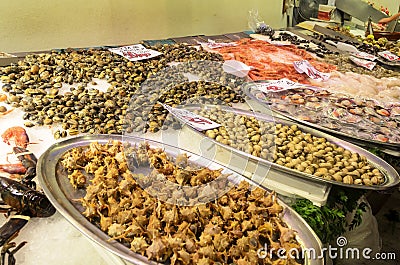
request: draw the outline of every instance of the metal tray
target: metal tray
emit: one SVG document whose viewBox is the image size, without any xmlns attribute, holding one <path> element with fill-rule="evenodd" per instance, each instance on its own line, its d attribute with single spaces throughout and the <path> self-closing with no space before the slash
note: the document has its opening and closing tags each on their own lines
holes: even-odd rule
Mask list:
<svg viewBox="0 0 400 265">
<path fill-rule="evenodd" d="M 297 125 L 299 129 L 304 132 L 312 134 L 312 135 L 325 138 L 329 141 L 339 146 L 351 151 L 365 156 L 369 162 L 381 171 L 385 177 L 385 181 L 383 184 L 370 186 L 365 185 L 349 184 L 332 180 L 328 180 L 285 167 L 266 160 L 252 155 L 223 144 L 213 139 L 206 136 L 202 133 L 192 129 L 216 144 L 232 151 L 248 157 L 248 158 L 270 166 L 270 169 L 282 172 L 282 174 L 288 174 L 314 181 L 318 181 L 351 188 L 371 190 L 385 190 L 400 184 L 400 177 L 396 170 L 392 166 L 382 159 L 375 155 L 360 147 L 318 130 L 305 126 L 293 121 L 280 119 L 276 117 L 261 113 L 243 110 L 226 106 L 204 105 L 203 106 L 197 105 L 188 105 L 183 108 L 191 111 L 198 110 L 202 108 L 211 109 L 217 107 L 226 112 L 232 112 L 238 115 L 250 116 L 262 121 L 279 123 L 286 125 Z"/>
<path fill-rule="evenodd" d="M 400 66 L 400 62 L 398 60 L 396 61 L 392 61 L 394 62 L 381 58 L 377 58 L 377 61 L 382 65 L 385 67 L 386 67 L 394 71 L 398 71 Z"/>
<path fill-rule="evenodd" d="M 82 214 L 81 205 L 73 200 L 84 196 L 84 192 L 74 190 L 71 185 L 66 175 L 59 174 L 57 169 L 59 161 L 63 154 L 69 150 L 76 147 L 89 145 L 92 142 L 98 142 L 104 144 L 112 140 L 124 141 L 133 144 L 138 144 L 145 141 L 153 148 L 164 148 L 165 152 L 171 156 L 175 156 L 180 153 L 186 153 L 191 156 L 197 157 L 196 163 L 199 165 L 205 165 L 211 168 L 222 168 L 224 173 L 230 174 L 239 180 L 247 180 L 245 178 L 218 164 L 207 159 L 199 157 L 192 153 L 185 150 L 158 142 L 142 138 L 116 135 L 88 135 L 73 138 L 54 144 L 44 152 L 38 161 L 38 178 L 39 182 L 49 200 L 62 215 L 83 234 L 106 250 L 129 262 L 136 264 L 160 264 L 153 261 L 150 261 L 145 257 L 132 251 L 122 244 L 116 241 L 109 241 L 108 235 L 86 219 Z M 314 232 L 310 227 L 295 211 L 279 200 L 279 204 L 283 206 L 285 210 L 282 218 L 290 228 L 294 229 L 297 233 L 297 238 L 303 249 L 315 249 L 317 259 L 313 259 L 305 258 L 305 264 L 314 265 L 324 265 L 324 260 L 322 250 L 322 244 Z"/>
<path fill-rule="evenodd" d="M 265 108 L 269 111 L 272 111 L 278 114 L 290 119 L 294 121 L 319 130 L 332 134 L 345 140 L 362 146 L 377 147 L 382 149 L 386 149 L 395 151 L 400 152 L 400 144 L 394 143 L 389 143 L 375 140 L 371 139 L 361 138 L 325 127 L 315 123 L 310 122 L 300 119 L 294 117 L 286 113 L 271 107 L 268 103 L 257 98 L 254 94 L 256 90 L 250 85 L 246 86 L 246 84 L 243 88 L 246 95 L 253 100 L 258 102 Z"/>
</svg>

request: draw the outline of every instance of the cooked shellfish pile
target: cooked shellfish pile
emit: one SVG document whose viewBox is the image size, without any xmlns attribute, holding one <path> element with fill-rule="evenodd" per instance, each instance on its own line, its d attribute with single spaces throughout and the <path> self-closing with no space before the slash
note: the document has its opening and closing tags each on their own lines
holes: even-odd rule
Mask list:
<svg viewBox="0 0 400 265">
<path fill-rule="evenodd" d="M 396 143 L 400 143 L 400 105 L 394 103 L 384 106 L 373 100 L 362 98 L 349 97 L 348 95 L 330 92 L 325 90 L 302 88 L 298 88 L 277 93 L 268 93 L 268 96 L 262 92 L 254 90 L 253 94 L 261 101 L 269 104 L 272 109 L 301 120 L 317 124 L 319 126 L 324 127 L 365 140 L 373 140 L 383 142 Z"/>
<path fill-rule="evenodd" d="M 287 250 L 296 249 L 300 251 L 301 247 L 296 238 L 296 232 L 289 228 L 281 219 L 283 207 L 277 203 L 276 195 L 259 188 L 252 189 L 247 181 L 242 181 L 228 192 L 214 201 L 193 206 L 182 206 L 162 202 L 153 197 L 139 185 L 134 174 L 128 169 L 129 159 L 125 158 L 123 145 L 117 141 L 105 145 L 94 143 L 89 146 L 72 149 L 62 157 L 61 163 L 67 171 L 72 185 L 79 189 L 86 189 L 86 194 L 80 201 L 85 210 L 83 214 L 110 236 L 110 240 L 117 240 L 136 252 L 146 256 L 151 260 L 173 264 L 283 264 L 302 264 L 304 260 L 295 260 L 289 256 L 285 259 L 278 259 L 275 251 L 283 248 Z M 188 169 L 185 156 L 181 156 L 174 161 L 167 159 L 162 150 L 152 149 L 145 145 L 137 150 L 136 156 L 138 165 L 149 163 L 154 170 L 160 169 L 170 180 L 180 183 L 177 173 L 182 168 Z M 260 258 L 257 251 L 266 245 L 274 249 L 271 256 Z M 190 185 L 206 182 L 210 179 L 201 178 L 193 182 L 189 179 L 183 183 Z M 221 170 L 209 170 L 209 174 L 219 176 Z M 140 178 L 151 179 L 149 175 Z"/>
<path fill-rule="evenodd" d="M 315 136 L 309 133 L 302 132 L 297 125 L 288 126 L 270 121 L 266 121 L 260 120 L 254 117 L 236 114 L 233 112 L 224 111 L 220 107 L 205 109 L 193 111 L 197 114 L 223 125 L 215 129 L 204 131 L 205 135 L 217 141 L 237 149 L 286 167 L 308 174 L 328 180 L 338 181 L 348 184 L 371 185 L 378 185 L 385 182 L 385 178 L 381 171 L 367 161 L 366 157 L 354 152 L 345 149 L 335 144 L 330 142 L 325 138 Z"/>
</svg>

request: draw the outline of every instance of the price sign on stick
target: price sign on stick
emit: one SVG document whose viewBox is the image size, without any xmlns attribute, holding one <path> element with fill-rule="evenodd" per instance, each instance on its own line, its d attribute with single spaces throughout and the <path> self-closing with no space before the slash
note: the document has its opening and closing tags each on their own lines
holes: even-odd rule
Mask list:
<svg viewBox="0 0 400 265">
<path fill-rule="evenodd" d="M 281 91 L 293 89 L 299 87 L 300 87 L 304 86 L 298 83 L 297 83 L 285 78 L 278 80 L 271 80 L 270 82 L 260 83 L 256 83 L 255 85 L 256 89 L 260 90 L 260 91 L 265 93 L 276 92 L 281 92 Z"/>
<path fill-rule="evenodd" d="M 390 61 L 396 61 L 400 58 L 398 56 L 394 54 L 389 51 L 381 51 L 383 52 L 378 52 L 378 56 L 379 55 L 384 58 Z"/>
<path fill-rule="evenodd" d="M 199 131 L 203 131 L 212 129 L 220 127 L 221 125 L 217 123 L 199 115 L 197 115 L 187 110 L 174 108 L 169 106 L 165 104 L 159 103 L 173 115 L 181 121 Z"/>
<path fill-rule="evenodd" d="M 373 61 L 377 59 L 377 57 L 371 54 L 364 52 L 353 52 L 355 53 L 350 53 L 354 56 L 358 58 L 364 59 L 367 60 Z"/>
<path fill-rule="evenodd" d="M 161 55 L 161 53 L 157 51 L 145 48 L 143 45 L 139 44 L 135 45 L 133 45 L 120 47 L 116 48 L 110 48 L 109 50 L 114 53 L 118 54 L 126 58 L 131 61 L 137 61 L 152 58 Z"/>
<path fill-rule="evenodd" d="M 317 70 L 306 60 L 301 60 L 303 61 L 295 61 L 293 64 L 296 71 L 300 73 L 304 73 L 308 75 L 311 79 L 318 81 L 325 81 L 329 79 L 331 74 L 323 73 Z"/>
<path fill-rule="evenodd" d="M 358 58 L 354 57 L 355 56 L 351 56 L 349 57 L 351 61 L 352 61 L 357 65 L 368 69 L 371 70 L 375 67 L 376 63 L 377 62 L 374 62 Z"/>
<path fill-rule="evenodd" d="M 212 40 L 208 40 L 208 42 L 198 42 L 202 47 L 212 49 L 220 48 L 224 47 L 228 47 L 237 46 L 238 44 L 234 42 L 216 42 Z"/>
</svg>

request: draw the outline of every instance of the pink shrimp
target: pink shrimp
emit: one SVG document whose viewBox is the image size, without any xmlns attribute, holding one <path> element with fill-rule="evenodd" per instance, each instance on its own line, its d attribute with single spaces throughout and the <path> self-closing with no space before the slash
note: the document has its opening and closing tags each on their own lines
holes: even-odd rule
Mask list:
<svg viewBox="0 0 400 265">
<path fill-rule="evenodd" d="M 29 143 L 29 138 L 27 134 L 25 129 L 19 126 L 15 126 L 10 128 L 9 128 L 1 135 L 5 143 L 10 144 L 10 140 L 14 140 L 15 145 L 19 147 L 26 148 Z"/>
<path fill-rule="evenodd" d="M 4 164 L 0 165 L 0 172 L 5 172 L 11 174 L 25 174 L 26 170 L 22 163 L 18 163 L 16 164 Z"/>
</svg>

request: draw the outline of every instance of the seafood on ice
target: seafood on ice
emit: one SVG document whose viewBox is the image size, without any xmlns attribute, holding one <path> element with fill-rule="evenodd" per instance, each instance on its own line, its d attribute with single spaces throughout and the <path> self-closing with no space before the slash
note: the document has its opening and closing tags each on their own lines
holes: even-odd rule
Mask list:
<svg viewBox="0 0 400 265">
<path fill-rule="evenodd" d="M 302 130 L 297 124 L 288 125 L 277 121 L 265 120 L 261 117 L 256 117 L 251 115 L 239 114 L 229 111 L 223 110 L 219 107 L 214 108 L 204 108 L 199 110 L 195 110 L 194 113 L 203 117 L 211 120 L 220 124 L 220 127 L 204 131 L 204 135 L 214 139 L 218 142 L 260 158 L 270 161 L 280 166 L 286 167 L 298 172 L 329 181 L 347 184 L 365 185 L 370 186 L 383 184 L 386 180 L 385 174 L 363 155 L 350 150 L 327 139 Z"/>
<path fill-rule="evenodd" d="M 332 91 L 324 89 L 310 89 L 305 87 L 283 91 L 278 93 L 266 93 L 253 89 L 249 92 L 259 101 L 268 105 L 268 107 L 284 115 L 290 116 L 297 119 L 316 124 L 320 127 L 326 128 L 341 133 L 369 141 L 374 140 L 378 142 L 400 143 L 400 103 L 390 103 L 384 104 L 370 98 L 351 96 L 347 94 Z"/>
<path fill-rule="evenodd" d="M 221 54 L 225 60 L 237 60 L 253 68 L 249 73 L 249 77 L 253 80 L 278 80 L 284 78 L 303 84 L 309 84 L 326 89 L 330 91 L 339 92 L 376 100 L 380 102 L 400 102 L 400 79 L 392 77 L 377 78 L 371 75 L 348 72 L 343 73 L 338 71 L 335 65 L 323 62 L 310 53 L 293 45 L 285 46 L 276 46 L 263 41 L 245 39 L 238 42 L 239 45 L 219 48 L 214 50 Z M 313 80 L 306 75 L 298 73 L 293 66 L 293 62 L 302 60 L 306 60 L 319 71 L 330 74 L 330 78 L 322 82 L 319 80 Z"/>
<path fill-rule="evenodd" d="M 328 80 L 321 82 L 310 80 L 310 83 L 315 86 L 320 87 L 333 92 L 345 93 L 356 97 L 360 97 L 372 99 L 384 104 L 388 102 L 400 102 L 400 78 L 378 78 L 368 75 L 355 73 L 351 72 L 341 73 L 337 71 L 334 71 Z"/>
<path fill-rule="evenodd" d="M 152 196 L 144 190 L 137 180 L 149 181 L 149 176 L 137 176 L 128 169 L 122 143 L 117 141 L 107 144 L 92 143 L 88 146 L 72 149 L 64 154 L 61 163 L 65 168 L 73 185 L 80 189 L 86 190 L 86 195 L 79 200 L 85 209 L 83 215 L 110 236 L 110 240 L 118 240 L 133 251 L 158 262 L 165 262 L 172 265 L 183 264 L 212 264 L 216 263 L 227 264 L 281 264 L 282 259 L 278 259 L 274 251 L 264 259 L 260 259 L 257 251 L 267 244 L 275 249 L 302 249 L 297 239 L 297 233 L 288 227 L 281 218 L 284 208 L 278 204 L 275 193 L 268 193 L 260 188 L 252 188 L 248 182 L 242 181 L 219 198 L 204 204 L 185 206 L 166 203 Z M 207 169 L 203 171 L 187 163 L 184 156 L 174 160 L 166 155 L 163 150 L 150 148 L 147 144 L 138 148 L 135 157 L 139 166 L 144 165 L 150 166 L 159 175 L 161 171 L 169 181 L 181 183 L 185 186 L 200 185 L 221 174 L 220 170 Z M 90 179 L 80 186 L 76 186 L 75 177 L 81 175 L 76 171 L 80 171 Z M 293 259 L 288 253 L 285 264 L 303 264 L 304 260 Z M 178 171 L 187 171 L 178 178 Z M 193 177 L 198 180 L 192 182 Z M 184 197 L 190 195 L 180 194 Z"/>
<path fill-rule="evenodd" d="M 21 249 L 27 242 L 25 240 L 17 245 L 13 240 L 17 237 L 19 232 L 28 222 L 31 217 L 50 217 L 57 211 L 42 191 L 37 190 L 35 180 L 37 159 L 35 155 L 25 148 L 29 142 L 28 136 L 22 127 L 11 127 L 5 131 L 2 135 L 4 141 L 9 145 L 12 138 L 15 145 L 12 150 L 20 162 L 17 164 L 4 164 L 0 165 L 0 172 L 6 172 L 18 176 L 19 181 L 6 177 L 0 177 L 0 194 L 1 202 L 7 207 L 1 207 L 0 212 L 7 213 L 7 218 L 10 214 L 11 216 L 0 228 L 0 235 L 1 259 L 0 264 L 6 264 L 5 261 L 7 257 L 7 264 L 12 265 L 16 264 L 15 253 Z"/>
<path fill-rule="evenodd" d="M 215 49 L 215 51 L 221 54 L 225 60 L 237 60 L 253 68 L 249 73 L 249 77 L 253 80 L 275 80 L 285 78 L 301 83 L 308 83 L 309 81 L 307 75 L 298 73 L 293 66 L 294 61 L 298 61 L 307 60 L 318 71 L 328 73 L 338 68 L 333 65 L 319 61 L 315 56 L 308 52 L 293 45 L 285 46 L 276 46 L 263 41 L 257 40 L 243 39 L 235 46 L 226 47 Z"/>
</svg>

